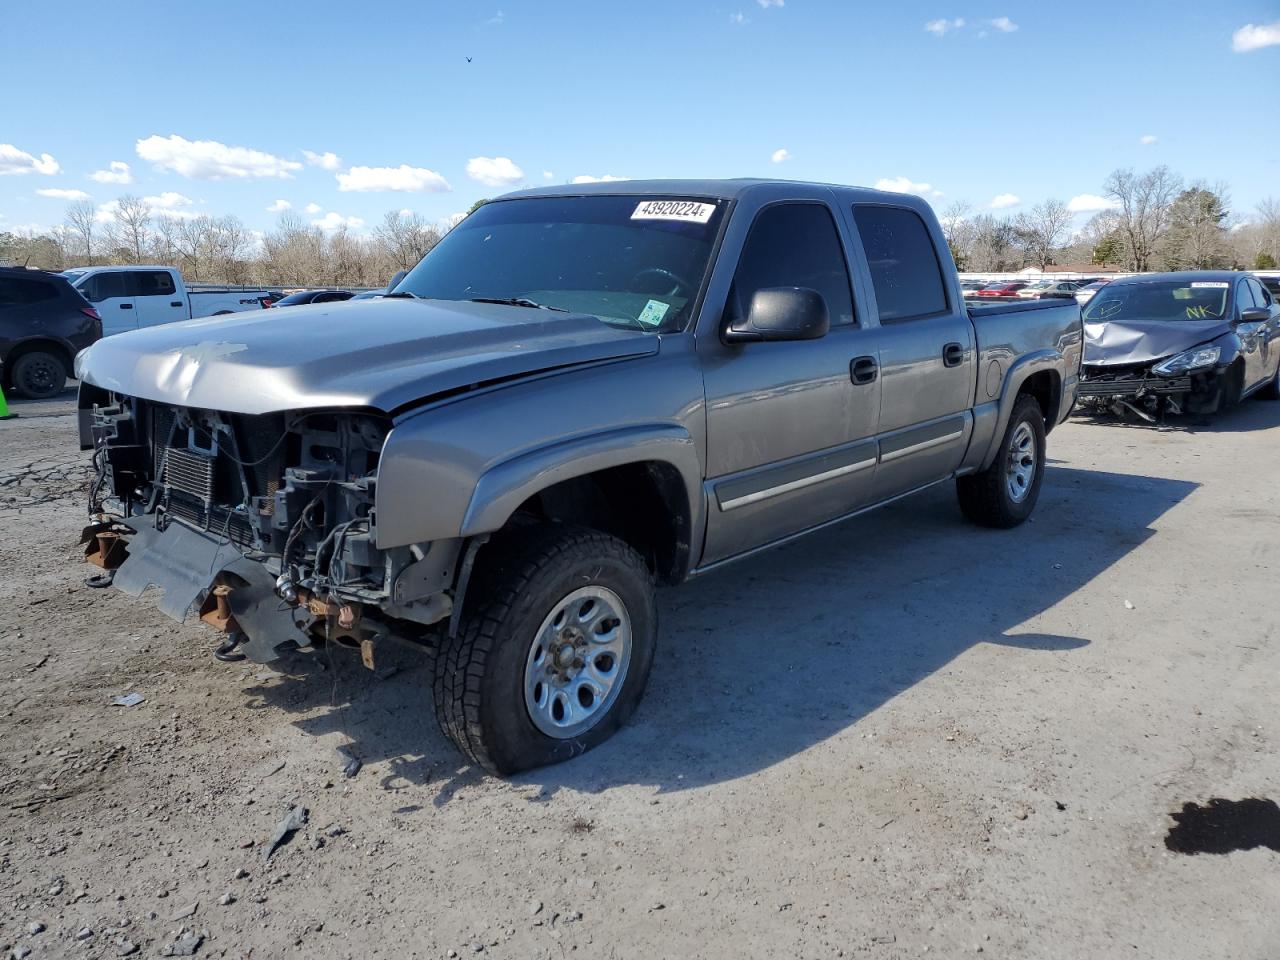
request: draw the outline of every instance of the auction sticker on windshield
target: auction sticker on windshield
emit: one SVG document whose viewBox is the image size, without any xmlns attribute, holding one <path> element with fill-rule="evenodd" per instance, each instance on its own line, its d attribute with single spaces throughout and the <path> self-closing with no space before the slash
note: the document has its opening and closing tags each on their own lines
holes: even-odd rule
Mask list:
<svg viewBox="0 0 1280 960">
<path fill-rule="evenodd" d="M 1211 288 L 1224 289 L 1229 287 L 1229 282 L 1223 281 L 1197 281 L 1190 284 L 1191 288 Z"/>
<path fill-rule="evenodd" d="M 631 216 L 631 220 L 671 220 L 707 224 L 717 208 L 714 204 L 694 201 L 672 200 L 655 200 L 640 202 Z"/>
<path fill-rule="evenodd" d="M 671 306 L 661 301 L 650 299 L 637 318 L 638 322 L 647 326 L 656 326 L 660 324 Z"/>
</svg>

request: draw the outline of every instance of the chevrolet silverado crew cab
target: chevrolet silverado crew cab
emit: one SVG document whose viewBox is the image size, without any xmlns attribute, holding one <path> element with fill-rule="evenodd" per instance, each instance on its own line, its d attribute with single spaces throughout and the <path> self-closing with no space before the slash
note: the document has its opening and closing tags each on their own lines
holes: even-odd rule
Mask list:
<svg viewBox="0 0 1280 960">
<path fill-rule="evenodd" d="M 385 298 L 170 325 L 103 339 L 80 358 L 82 442 L 97 466 L 87 552 L 128 595 L 159 585 L 163 609 L 180 619 L 192 608 L 226 634 L 218 655 L 271 659 L 281 647 L 350 646 L 371 666 L 388 640 L 434 648 L 434 706 L 444 731 L 472 761 L 499 775 L 570 758 L 609 738 L 639 703 L 659 638 L 654 591 L 933 485 L 954 480 L 963 512 L 978 524 L 1012 528 L 1032 513 L 1045 474 L 1047 432 L 1071 411 L 1083 344 L 1078 305 L 1062 299 L 967 308 L 937 220 L 922 199 L 831 185 L 745 180 L 612 183 L 517 192 L 483 205 L 448 234 Z"/>
<path fill-rule="evenodd" d="M 102 318 L 104 336 L 176 321 L 264 308 L 282 295 L 265 289 L 219 285 L 186 285 L 179 271 L 173 267 L 140 265 L 75 268 L 61 273 L 98 311 Z"/>
</svg>

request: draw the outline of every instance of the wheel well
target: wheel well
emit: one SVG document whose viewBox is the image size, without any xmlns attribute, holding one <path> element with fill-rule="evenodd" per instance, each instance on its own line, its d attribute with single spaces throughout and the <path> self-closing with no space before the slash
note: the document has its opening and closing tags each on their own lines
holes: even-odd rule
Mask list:
<svg viewBox="0 0 1280 960">
<path fill-rule="evenodd" d="M 1020 386 L 1018 393 L 1032 396 L 1040 407 L 1044 419 L 1046 434 L 1056 425 L 1061 397 L 1061 385 L 1058 375 L 1055 371 L 1043 371 L 1030 375 Z"/>
<path fill-rule="evenodd" d="M 581 524 L 615 536 L 632 546 L 643 558 L 659 582 L 672 583 L 682 580 L 688 567 L 691 544 L 691 511 L 682 477 L 675 467 L 663 461 L 644 461 L 607 469 L 562 481 L 529 497 L 513 515 L 508 525 L 548 520 Z"/>
<path fill-rule="evenodd" d="M 69 377 L 73 374 L 73 358 L 67 348 L 57 341 L 45 339 L 33 339 L 24 341 L 18 344 L 9 352 L 4 361 L 3 368 L 3 382 L 6 387 L 12 387 L 12 370 L 18 359 L 24 355 L 33 352 L 42 351 L 51 353 L 59 359 Z"/>
</svg>

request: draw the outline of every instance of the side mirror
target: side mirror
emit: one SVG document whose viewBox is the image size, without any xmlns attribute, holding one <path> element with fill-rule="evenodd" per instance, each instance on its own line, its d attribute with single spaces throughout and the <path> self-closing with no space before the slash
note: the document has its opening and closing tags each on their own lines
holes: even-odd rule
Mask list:
<svg viewBox="0 0 1280 960">
<path fill-rule="evenodd" d="M 404 278 L 408 274 L 408 270 L 398 270 L 393 276 L 387 285 L 386 290 L 388 293 L 393 292 L 395 288 Z"/>
<path fill-rule="evenodd" d="M 790 341 L 819 339 L 828 333 L 830 325 L 827 306 L 822 295 L 813 289 L 798 287 L 761 288 L 753 296 L 746 317 L 732 322 L 722 332 L 722 340 L 727 343 L 767 341 Z"/>
<path fill-rule="evenodd" d="M 1270 310 L 1266 308 L 1256 308 L 1248 308 L 1240 312 L 1240 322 L 1247 323 L 1256 323 L 1267 322 L 1270 318 Z"/>
</svg>

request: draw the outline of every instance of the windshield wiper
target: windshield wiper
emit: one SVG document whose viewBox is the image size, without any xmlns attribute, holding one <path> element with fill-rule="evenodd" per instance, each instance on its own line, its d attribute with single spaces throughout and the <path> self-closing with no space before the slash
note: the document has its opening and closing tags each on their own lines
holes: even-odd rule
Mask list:
<svg viewBox="0 0 1280 960">
<path fill-rule="evenodd" d="M 542 304 L 528 298 L 520 297 L 497 298 L 479 297 L 477 298 L 470 298 L 469 302 L 507 305 L 561 312 L 571 312 L 566 309 Z"/>
<path fill-rule="evenodd" d="M 417 295 L 407 291 L 397 291 L 381 295 L 385 298 L 398 298 L 421 299 Z"/>
</svg>

